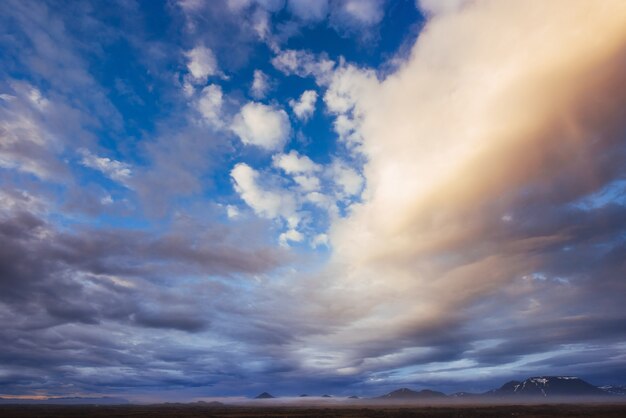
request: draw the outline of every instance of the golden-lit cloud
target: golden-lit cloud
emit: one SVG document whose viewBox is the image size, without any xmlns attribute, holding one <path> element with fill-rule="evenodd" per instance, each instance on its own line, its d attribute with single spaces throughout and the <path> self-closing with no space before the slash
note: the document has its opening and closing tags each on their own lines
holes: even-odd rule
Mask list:
<svg viewBox="0 0 626 418">
<path fill-rule="evenodd" d="M 364 169 L 367 184 L 362 203 L 352 206 L 350 215 L 333 223 L 329 234 L 334 252 L 328 288 L 319 298 L 331 299 L 336 327 L 332 328 L 332 344 L 329 336 L 311 337 L 310 344 L 327 351 L 336 342 L 338 364 L 344 353 L 361 344 L 395 339 L 394 349 L 426 344 L 429 331 L 462 322 L 465 308 L 540 269 L 545 261 L 541 250 L 565 244 L 574 236 L 572 224 L 549 230 L 526 229 L 517 212 L 533 205 L 567 204 L 606 185 L 618 161 L 602 157 L 620 137 L 626 101 L 626 3 L 619 1 L 581 1 L 473 1 L 453 12 L 433 16 L 420 35 L 406 64 L 379 83 L 372 74 L 348 65 L 336 72 L 324 100 L 331 110 L 352 122 L 360 142 L 355 146 L 367 159 Z"/>
</svg>

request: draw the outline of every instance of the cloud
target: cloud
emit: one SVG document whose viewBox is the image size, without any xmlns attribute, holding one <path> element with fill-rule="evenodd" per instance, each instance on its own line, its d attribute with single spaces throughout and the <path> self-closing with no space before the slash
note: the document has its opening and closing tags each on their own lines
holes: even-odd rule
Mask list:
<svg viewBox="0 0 626 418">
<path fill-rule="evenodd" d="M 348 24 L 356 24 L 366 26 L 377 24 L 381 21 L 384 14 L 384 0 L 348 0 L 335 3 L 337 6 L 333 12 L 336 19 L 339 19 Z"/>
<path fill-rule="evenodd" d="M 330 168 L 330 175 L 339 190 L 340 195 L 348 197 L 358 195 L 362 190 L 364 183 L 364 179 L 357 171 L 350 167 L 339 161 L 335 161 Z"/>
<path fill-rule="evenodd" d="M 249 145 L 253 145 L 269 151 L 278 150 L 282 148 L 288 140 L 291 133 L 291 127 L 288 116 L 284 110 L 272 106 L 254 102 L 249 102 L 241 108 L 240 112 L 235 117 L 231 128 L 244 144 Z"/>
<path fill-rule="evenodd" d="M 343 35 L 359 35 L 362 41 L 366 39 L 371 39 L 375 33 L 377 26 L 382 20 L 384 16 L 386 0 L 345 0 L 343 1 L 336 1 L 331 3 L 330 24 L 337 32 Z"/>
<path fill-rule="evenodd" d="M 313 176 L 301 175 L 297 175 L 293 177 L 293 178 L 303 192 L 312 192 L 317 191 L 321 189 L 321 184 L 319 178 Z"/>
<path fill-rule="evenodd" d="M 318 22 L 323 20 L 328 16 L 329 10 L 329 1 L 327 0 L 310 1 L 306 0 L 288 0 L 287 8 L 296 17 L 305 21 Z"/>
<path fill-rule="evenodd" d="M 287 174 L 310 173 L 321 170 L 321 166 L 315 163 L 306 155 L 301 156 L 297 151 L 293 150 L 286 154 L 278 154 L 272 157 L 272 164 L 276 167 L 281 169 Z"/>
<path fill-rule="evenodd" d="M 198 45 L 185 53 L 187 60 L 187 68 L 191 77 L 191 81 L 195 84 L 201 84 L 206 83 L 208 77 L 218 74 L 218 67 L 216 58 L 212 50 L 203 45 Z"/>
<path fill-rule="evenodd" d="M 425 12 L 428 16 L 433 16 L 452 13 L 458 11 L 468 0 L 416 0 L 416 7 L 421 10 Z"/>
<path fill-rule="evenodd" d="M 327 84 L 331 76 L 336 63 L 329 59 L 324 55 L 317 56 L 308 51 L 300 50 L 286 49 L 278 52 L 275 57 L 271 60 L 272 65 L 279 71 L 287 75 L 296 75 L 303 78 L 313 76 L 319 85 Z"/>
<path fill-rule="evenodd" d="M 279 239 L 279 243 L 284 246 L 287 246 L 289 242 L 302 242 L 304 239 L 304 235 L 300 232 L 294 229 L 289 229 L 289 230 L 285 232 L 280 234 Z"/>
<path fill-rule="evenodd" d="M 259 183 L 259 173 L 248 165 L 244 163 L 239 163 L 231 170 L 231 176 L 234 182 L 235 189 L 246 203 L 260 216 L 272 219 L 281 217 L 287 220 L 296 216 L 296 202 L 295 198 L 285 191 L 268 189 L 263 188 Z"/>
<path fill-rule="evenodd" d="M 315 163 L 305 155 L 301 156 L 297 151 L 293 150 L 286 154 L 278 154 L 272 157 L 272 163 L 274 167 L 279 168 L 287 174 L 291 175 L 295 183 L 299 186 L 299 190 L 304 193 L 319 191 L 322 188 L 320 179 L 314 174 L 322 170 L 322 166 Z"/>
<path fill-rule="evenodd" d="M 82 155 L 81 164 L 86 167 L 91 168 L 102 173 L 110 179 L 126 186 L 132 175 L 131 165 L 106 157 L 99 157 L 91 153 L 90 150 L 82 149 L 78 151 Z"/>
<path fill-rule="evenodd" d="M 57 160 L 57 155 L 63 151 L 63 146 L 55 129 L 51 129 L 48 122 L 56 117 L 56 110 L 66 110 L 64 106 L 50 106 L 50 101 L 42 96 L 41 92 L 29 84 L 16 82 L 12 84 L 13 95 L 9 95 L 0 101 L 0 168 L 15 169 L 48 180 L 59 180 L 67 176 L 67 168 Z"/>
<path fill-rule="evenodd" d="M 253 76 L 253 82 L 251 88 L 251 94 L 255 99 L 259 100 L 264 98 L 271 87 L 269 78 L 263 71 L 259 70 L 255 70 Z"/>
<path fill-rule="evenodd" d="M 0 194 L 0 388 L 2 393 L 158 393 L 168 397 L 255 394 L 262 385 L 290 394 L 296 382 L 302 391 L 373 394 L 416 384 L 453 391 L 471 381 L 479 391 L 528 374 L 579 373 L 601 382 L 623 379 L 626 209 L 622 198 L 626 149 L 624 138 L 626 7 L 619 1 L 469 2 L 459 8 L 421 1 L 428 18 L 410 55 L 391 73 L 385 74 L 304 50 L 272 50 L 274 67 L 286 76 L 313 77 L 339 139 L 333 155 L 308 154 L 309 143 L 283 153 L 289 137 L 289 118 L 277 105 L 244 104 L 236 122 L 248 141 L 271 153 L 234 145 L 227 130 L 206 129 L 231 120 L 230 107 L 249 85 L 226 97 L 216 84 L 205 85 L 217 72 L 196 81 L 191 71 L 184 77 L 191 95 L 172 105 L 171 117 L 159 118 L 137 136 L 131 110 L 121 118 L 107 98 L 115 90 L 99 85 L 88 71 L 120 40 L 173 59 L 143 68 L 135 85 L 150 85 L 152 98 L 169 97 L 179 46 L 145 43 L 134 29 L 128 36 L 101 23 L 89 5 L 76 7 L 61 20 L 58 7 L 44 2 L 7 2 L 0 26 L 19 29 L 19 35 L 0 38 L 7 53 L 7 75 L 25 71 L 22 83 L 4 75 L 0 100 L 2 187 Z M 238 11 L 221 2 L 185 0 L 167 13 L 183 13 L 185 43 L 210 47 L 225 69 L 240 69 L 248 63 L 260 33 L 270 45 L 281 3 L 240 2 Z M 376 16 L 365 2 L 333 2 L 328 14 L 347 13 L 342 31 L 376 31 Z M 130 185 L 134 191 L 92 183 L 85 166 Z M 236 206 L 220 170 L 227 170 L 236 192 L 251 210 Z M 96 144 L 117 146 L 125 161 L 110 158 L 114 151 L 96 151 Z M 84 27 L 97 28 L 97 41 L 81 35 Z M 85 165 L 71 157 L 85 148 Z M 247 106 L 260 118 L 243 118 Z M 157 211 L 160 218 L 144 218 L 144 211 Z M 311 10 L 326 2 L 299 3 Z"/>
<path fill-rule="evenodd" d="M 313 114 L 315 110 L 315 106 L 317 99 L 317 93 L 313 90 L 308 90 L 303 92 L 298 101 L 294 100 L 293 99 L 289 100 L 289 104 L 292 108 L 295 115 L 301 120 L 305 121 L 309 119 Z"/>
<path fill-rule="evenodd" d="M 238 208 L 236 206 L 232 205 L 227 205 L 226 209 L 228 218 L 231 219 L 235 219 L 239 217 L 240 216 L 240 212 Z"/>
<path fill-rule="evenodd" d="M 408 366 L 413 372 L 407 381 L 416 381 L 436 374 L 445 379 L 446 373 L 431 362 L 475 359 L 491 337 L 480 329 L 501 329 L 500 339 L 515 341 L 513 322 L 541 328 L 542 318 L 553 318 L 562 326 L 574 315 L 592 317 L 597 300 L 610 297 L 610 311 L 619 316 L 616 300 L 598 289 L 614 286 L 619 267 L 609 261 L 624 244 L 619 232 L 597 229 L 589 216 L 571 204 L 624 176 L 620 166 L 626 147 L 623 140 L 624 124 L 618 110 L 626 100 L 624 73 L 617 70 L 626 44 L 625 7 L 618 2 L 606 2 L 602 8 L 583 2 L 529 2 L 522 6 L 513 2 L 470 2 L 461 9 L 433 16 L 424 27 L 407 62 L 382 81 L 370 71 L 349 65 L 339 66 L 324 97 L 326 105 L 358 140 L 358 151 L 364 157 L 363 181 L 356 172 L 345 176 L 345 192 L 358 192 L 365 183 L 361 201 L 352 205 L 345 217 L 333 218 L 328 234 L 333 252 L 326 283 L 333 289 L 308 297 L 323 305 L 331 299 L 338 311 L 333 319 L 318 311 L 333 336 L 333 341 L 311 335 L 303 339 L 309 358 L 324 355 L 326 360 L 310 367 L 317 371 L 332 368 L 373 375 L 377 369 L 389 380 L 390 370 Z M 585 341 L 581 334 L 560 340 L 542 338 L 541 344 L 533 342 L 525 333 L 519 333 L 520 354 L 498 363 L 529 361 L 533 353 L 564 349 L 565 345 Z M 625 208 L 617 205 L 598 208 L 594 215 L 616 228 Z M 607 245 L 567 268 L 590 249 L 595 238 Z M 524 280 L 525 275 L 548 271 L 547 280 Z M 469 353 L 468 342 L 478 347 Z"/>
<path fill-rule="evenodd" d="M 216 128 L 221 128 L 223 125 L 222 111 L 223 99 L 223 93 L 221 88 L 219 85 L 211 84 L 203 89 L 197 102 L 197 108 L 201 115 L 208 123 Z"/>
<path fill-rule="evenodd" d="M 329 112 L 336 116 L 333 127 L 340 140 L 346 143 L 353 151 L 357 151 L 362 141 L 360 127 L 363 117 L 361 109 L 356 107 L 357 103 L 371 100 L 371 95 L 379 83 L 375 72 L 369 69 L 360 69 L 354 65 L 344 64 L 335 71 L 329 81 L 329 85 L 324 95 L 324 102 Z"/>
</svg>

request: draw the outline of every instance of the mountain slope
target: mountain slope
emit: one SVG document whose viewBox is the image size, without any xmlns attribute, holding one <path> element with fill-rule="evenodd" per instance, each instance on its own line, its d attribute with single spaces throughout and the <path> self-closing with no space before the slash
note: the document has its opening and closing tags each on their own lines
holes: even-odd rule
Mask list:
<svg viewBox="0 0 626 418">
<path fill-rule="evenodd" d="M 407 388 L 403 388 L 391 392 L 385 395 L 378 397 L 377 399 L 399 400 L 414 399 L 424 399 L 445 398 L 446 396 L 444 393 L 430 390 L 413 391 L 413 390 Z"/>
<path fill-rule="evenodd" d="M 517 381 L 511 381 L 506 383 L 498 389 L 488 392 L 487 395 L 504 396 L 536 396 L 543 397 L 566 396 L 603 396 L 607 394 L 605 391 L 579 378 L 570 376 L 541 376 L 537 377 L 532 377 L 521 382 Z"/>
<path fill-rule="evenodd" d="M 263 392 L 255 397 L 255 399 L 271 399 L 275 398 L 275 397 L 267 392 Z"/>
</svg>

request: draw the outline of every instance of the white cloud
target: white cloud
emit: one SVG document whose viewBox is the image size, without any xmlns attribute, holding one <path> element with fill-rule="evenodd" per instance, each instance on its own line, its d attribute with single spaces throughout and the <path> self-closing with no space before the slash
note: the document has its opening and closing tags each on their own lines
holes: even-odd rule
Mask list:
<svg viewBox="0 0 626 418">
<path fill-rule="evenodd" d="M 311 76 L 314 77 L 318 85 L 327 85 L 332 76 L 335 62 L 323 56 L 316 56 L 310 52 L 301 50 L 285 50 L 279 52 L 271 61 L 272 65 L 278 70 L 287 75 L 296 75 L 303 78 Z"/>
<path fill-rule="evenodd" d="M 254 102 L 249 102 L 241 108 L 240 112 L 235 117 L 233 121 L 232 129 L 238 136 L 244 144 L 257 146 L 266 150 L 279 150 L 285 145 L 291 133 L 291 127 L 288 116 L 284 110 L 272 106 Z"/>
<path fill-rule="evenodd" d="M 292 108 L 295 115 L 300 119 L 305 121 L 309 119 L 313 114 L 315 110 L 315 106 L 317 99 L 317 93 L 313 90 L 307 90 L 302 93 L 299 100 L 289 100 L 289 104 Z"/>
<path fill-rule="evenodd" d="M 304 192 L 311 192 L 320 190 L 321 186 L 319 178 L 313 176 L 301 175 L 293 176 L 293 180 L 300 186 L 300 189 Z"/>
<path fill-rule="evenodd" d="M 284 246 L 288 246 L 289 241 L 290 242 L 299 242 L 303 241 L 304 237 L 304 235 L 300 232 L 295 229 L 290 229 L 285 232 L 280 234 L 279 239 L 279 243 Z"/>
<path fill-rule="evenodd" d="M 232 205 L 227 205 L 226 208 L 227 217 L 230 219 L 235 219 L 239 217 L 240 213 L 239 209 L 236 206 Z"/>
<path fill-rule="evenodd" d="M 86 167 L 93 169 L 100 172 L 111 179 L 119 183 L 128 187 L 128 181 L 132 175 L 131 165 L 106 157 L 99 157 L 91 153 L 90 150 L 82 149 L 78 151 L 82 156 L 81 164 Z"/>
<path fill-rule="evenodd" d="M 270 41 L 271 29 L 271 19 L 268 12 L 262 9 L 257 9 L 252 17 L 252 26 L 258 37 L 262 41 Z"/>
<path fill-rule="evenodd" d="M 107 194 L 100 199 L 100 203 L 103 205 L 110 205 L 114 203 L 114 201 L 111 195 L 109 194 Z"/>
<path fill-rule="evenodd" d="M 36 107 L 39 111 L 44 111 L 49 104 L 48 99 L 44 98 L 39 90 L 33 87 L 28 93 L 28 98 L 35 108 Z"/>
<path fill-rule="evenodd" d="M 255 70 L 254 72 L 252 85 L 251 88 L 251 96 L 258 100 L 265 97 L 270 88 L 270 82 L 269 78 L 263 71 L 259 70 Z"/>
<path fill-rule="evenodd" d="M 416 0 L 416 7 L 424 12 L 430 16 L 435 16 L 439 15 L 452 13 L 457 11 L 469 0 Z"/>
<path fill-rule="evenodd" d="M 366 36 L 370 35 L 373 28 L 378 25 L 384 16 L 384 12 L 385 0 L 342 0 L 344 1 L 331 2 L 332 6 L 330 14 L 330 25 L 340 32 L 355 32 Z"/>
<path fill-rule="evenodd" d="M 177 5 L 186 12 L 196 12 L 202 9 L 203 8 L 205 3 L 204 0 L 178 0 Z"/>
<path fill-rule="evenodd" d="M 329 238 L 327 234 L 322 233 L 317 235 L 312 239 L 311 244 L 312 248 L 317 248 L 321 246 L 328 246 L 329 242 Z"/>
<path fill-rule="evenodd" d="M 196 84 L 202 84 L 206 82 L 209 77 L 218 74 L 218 66 L 217 61 L 211 49 L 208 48 L 203 45 L 199 45 L 187 52 L 185 54 L 188 60 L 187 65 L 188 70 L 191 76 L 191 80 Z"/>
<path fill-rule="evenodd" d="M 253 2 L 253 0 L 227 0 L 227 4 L 229 9 L 234 12 L 238 13 L 249 7 Z"/>
<path fill-rule="evenodd" d="M 333 126 L 340 139 L 352 147 L 359 145 L 362 140 L 359 129 L 362 117 L 362 107 L 355 107 L 356 103 L 370 103 L 375 104 L 375 93 L 379 83 L 374 71 L 366 69 L 360 69 L 352 65 L 343 65 L 334 72 L 324 97 L 324 102 L 329 112 L 336 116 Z"/>
<path fill-rule="evenodd" d="M 288 8 L 293 15 L 305 21 L 317 22 L 327 18 L 329 11 L 329 0 L 288 0 Z"/>
<path fill-rule="evenodd" d="M 185 97 L 190 98 L 194 95 L 196 91 L 194 85 L 186 79 L 183 83 L 182 87 L 183 93 Z"/>
<path fill-rule="evenodd" d="M 367 26 L 377 24 L 382 20 L 384 13 L 384 0 L 345 0 L 340 2 L 342 11 L 348 16 L 360 24 Z"/>
<path fill-rule="evenodd" d="M 219 85 L 211 84 L 203 89 L 197 103 L 197 108 L 205 120 L 213 126 L 217 128 L 223 126 L 222 115 L 221 113 L 223 101 L 223 93 L 221 88 Z"/>
<path fill-rule="evenodd" d="M 296 205 L 296 199 L 289 193 L 285 190 L 280 190 L 265 188 L 259 183 L 259 173 L 245 163 L 239 163 L 231 170 L 231 176 L 234 181 L 234 187 L 246 204 L 252 208 L 256 214 L 264 218 L 273 219 L 280 217 L 286 220 L 291 224 L 297 224 Z"/>
<path fill-rule="evenodd" d="M 336 161 L 330 166 L 330 175 L 338 189 L 340 195 L 347 197 L 358 195 L 363 188 L 364 180 L 362 176 L 355 170 L 344 163 Z"/>
<path fill-rule="evenodd" d="M 275 167 L 280 168 L 288 174 L 309 173 L 320 170 L 322 167 L 315 163 L 306 155 L 302 156 L 295 150 L 291 150 L 288 154 L 278 154 L 272 157 L 272 163 Z"/>
<path fill-rule="evenodd" d="M 358 133 L 366 163 L 362 170 L 367 183 L 362 202 L 353 205 L 344 218 L 335 217 L 328 233 L 333 247 L 332 290 L 319 299 L 333 300 L 340 312 L 355 312 L 353 317 L 333 328 L 333 345 L 329 347 L 328 334 L 303 339 L 311 357 L 320 352 L 335 359 L 332 365 L 344 363 L 345 353 L 357 344 L 398 340 L 410 335 L 430 335 L 431 330 L 458 323 L 458 311 L 479 304 L 510 292 L 513 281 L 546 262 L 545 254 L 536 248 L 550 248 L 568 239 L 569 228 L 536 231 L 555 235 L 519 236 L 513 238 L 501 216 L 511 210 L 509 199 L 529 199 L 534 208 L 541 200 L 551 209 L 559 198 L 565 202 L 572 196 L 561 192 L 561 185 L 585 184 L 602 169 L 597 165 L 606 148 L 590 146 L 589 139 L 622 123 L 619 113 L 608 110 L 624 100 L 624 72 L 614 71 L 626 38 L 626 6 L 621 2 L 603 2 L 603 8 L 589 1 L 470 2 L 456 11 L 433 16 L 422 31 L 407 62 L 384 80 L 369 79 L 364 70 L 339 71 L 325 99 L 330 110 L 346 117 L 346 130 Z M 355 171 L 340 181 L 345 192 L 359 190 L 363 184 Z M 532 192 L 534 187 L 541 188 L 531 197 L 513 196 L 512 191 Z M 493 312 L 506 313 L 508 308 L 497 303 Z M 472 326 L 482 326 L 480 318 L 472 318 Z M 400 351 L 380 351 L 386 358 Z M 323 200 L 323 195 L 312 193 L 310 199 Z M 370 329 L 383 330 L 374 336 Z M 590 107 L 591 98 L 599 99 Z"/>
</svg>

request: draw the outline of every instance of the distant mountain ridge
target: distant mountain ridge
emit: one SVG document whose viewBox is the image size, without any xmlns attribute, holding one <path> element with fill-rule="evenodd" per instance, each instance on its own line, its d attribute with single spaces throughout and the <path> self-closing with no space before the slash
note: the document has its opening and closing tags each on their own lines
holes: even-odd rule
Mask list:
<svg viewBox="0 0 626 418">
<path fill-rule="evenodd" d="M 376 399 L 393 399 L 397 400 L 410 399 L 425 399 L 442 398 L 448 396 L 441 392 L 425 389 L 420 391 L 416 391 L 406 388 L 402 388 L 379 397 Z"/>
<path fill-rule="evenodd" d="M 488 395 L 503 396 L 532 396 L 543 397 L 566 396 L 606 396 L 608 392 L 585 381 L 577 377 L 571 376 L 540 376 L 529 378 L 523 381 L 511 381 L 506 383 L 497 389 L 487 392 Z"/>
<path fill-rule="evenodd" d="M 360 398 L 356 396 L 351 396 L 343 399 L 360 402 L 377 401 L 429 401 L 438 402 L 447 400 L 464 399 L 472 402 L 484 400 L 529 399 L 559 399 L 563 397 L 582 398 L 592 399 L 597 398 L 626 397 L 626 386 L 613 385 L 595 386 L 578 377 L 570 376 L 536 376 L 521 381 L 513 380 L 505 383 L 498 388 L 482 393 L 458 392 L 448 395 L 442 392 L 427 389 L 423 389 L 418 391 L 407 388 L 401 388 L 380 396 L 372 398 Z M 89 405 L 114 405 L 130 403 L 127 399 L 103 396 L 105 397 L 60 397 L 44 399 L 26 398 L 6 398 L 0 397 L 0 404 L 38 404 Z M 204 406 L 223 406 L 220 402 L 201 402 L 190 404 Z M 267 392 L 263 392 L 254 399 L 272 399 L 276 397 Z M 343 398 L 324 394 L 321 398 L 330 398 L 339 400 Z M 305 393 L 299 397 L 309 397 Z"/>
</svg>

